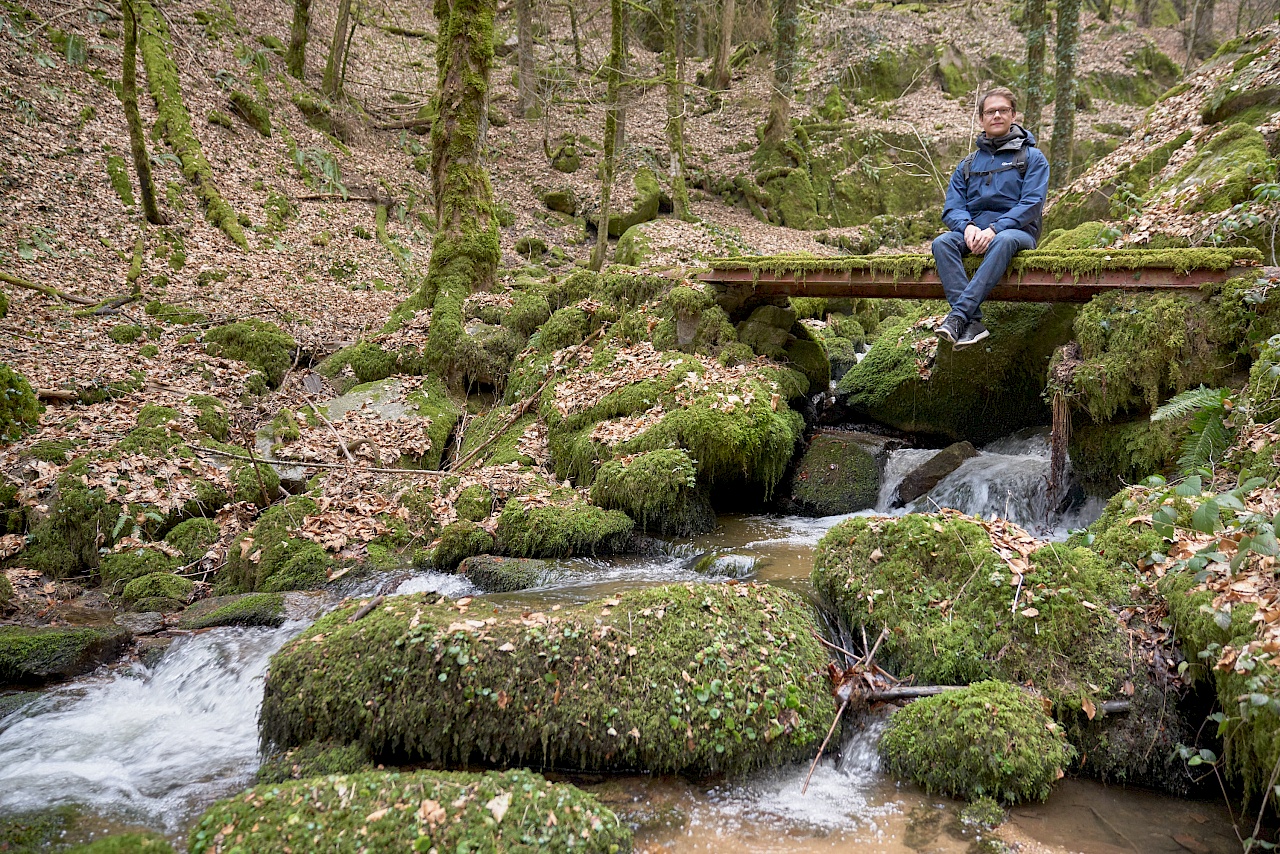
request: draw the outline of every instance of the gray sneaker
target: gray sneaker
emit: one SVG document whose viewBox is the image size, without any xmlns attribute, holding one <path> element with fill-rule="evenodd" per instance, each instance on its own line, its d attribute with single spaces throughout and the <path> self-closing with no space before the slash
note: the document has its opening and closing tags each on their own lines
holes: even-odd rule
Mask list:
<svg viewBox="0 0 1280 854">
<path fill-rule="evenodd" d="M 965 348 L 977 343 L 989 337 L 991 332 L 978 320 L 973 320 L 967 324 L 961 337 L 955 341 L 953 347 L 957 350 Z"/>
<path fill-rule="evenodd" d="M 947 316 L 937 329 L 935 333 L 938 338 L 955 345 L 962 336 L 966 326 L 966 322 L 964 318 L 959 315 L 952 314 Z"/>
</svg>

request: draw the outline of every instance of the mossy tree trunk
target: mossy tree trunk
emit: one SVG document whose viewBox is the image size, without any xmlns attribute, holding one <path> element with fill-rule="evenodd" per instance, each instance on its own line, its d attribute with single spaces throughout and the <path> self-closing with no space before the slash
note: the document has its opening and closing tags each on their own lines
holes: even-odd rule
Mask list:
<svg viewBox="0 0 1280 854">
<path fill-rule="evenodd" d="M 791 103 L 793 98 L 798 49 L 798 0 L 776 0 L 774 26 L 775 57 L 770 112 L 763 134 L 763 144 L 775 145 L 788 135 Z"/>
<path fill-rule="evenodd" d="M 330 48 L 323 75 L 321 89 L 329 98 L 338 98 L 342 93 L 343 67 L 345 63 L 345 55 L 348 42 L 347 33 L 350 18 L 351 0 L 339 0 L 336 22 Z"/>
<path fill-rule="evenodd" d="M 532 118 L 535 94 L 535 75 L 534 66 L 531 0 L 515 0 L 515 7 L 517 22 L 518 96 L 518 109 L 521 116 L 526 119 Z"/>
<path fill-rule="evenodd" d="M 1053 133 L 1050 150 L 1051 184 L 1055 187 L 1063 186 L 1069 181 L 1074 135 L 1077 89 L 1076 62 L 1078 50 L 1080 0 L 1059 0 L 1055 55 L 1055 101 Z"/>
<path fill-rule="evenodd" d="M 500 253 L 492 189 L 482 155 L 487 126 L 488 89 L 493 57 L 493 28 L 497 0 L 435 0 L 434 13 L 438 21 L 437 54 L 438 79 L 437 116 L 432 128 L 432 174 L 435 197 L 437 231 L 423 293 L 431 298 L 432 316 L 425 354 L 428 368 L 451 382 L 459 375 L 453 359 L 462 336 L 463 302 L 470 292 L 489 289 L 493 284 Z"/>
<path fill-rule="evenodd" d="M 1046 0 L 1027 0 L 1026 9 L 1026 60 L 1027 72 L 1025 92 L 1024 127 L 1034 134 L 1039 135 L 1044 102 L 1045 60 L 1047 29 Z"/>
<path fill-rule="evenodd" d="M 660 0 L 660 10 L 665 40 L 663 58 L 665 83 L 667 94 L 667 113 L 666 136 L 670 152 L 670 174 L 674 212 L 679 219 L 688 222 L 693 220 L 685 177 L 685 150 L 683 130 L 683 119 L 685 108 L 684 86 L 681 73 L 682 63 L 678 62 L 678 46 L 683 42 L 682 16 L 677 17 L 675 0 Z"/>
<path fill-rule="evenodd" d="M 728 88 L 730 81 L 729 59 L 732 49 L 732 39 L 736 5 L 735 0 L 722 0 L 721 7 L 720 29 L 715 58 L 709 84 L 710 88 L 714 90 L 724 90 Z"/>
<path fill-rule="evenodd" d="M 209 220 L 244 249 L 248 245 L 236 213 L 221 195 L 215 183 L 212 169 L 192 128 L 190 114 L 183 100 L 178 70 L 169 54 L 169 33 L 166 21 L 147 0 L 133 0 L 137 24 L 138 50 L 142 57 L 149 88 L 157 107 L 161 133 L 181 162 L 183 174 L 195 188 Z"/>
<path fill-rule="evenodd" d="M 619 126 L 624 122 L 619 105 L 622 71 L 625 49 L 625 0 L 611 0 L 611 50 L 607 75 L 606 105 L 603 138 L 603 159 L 601 171 L 602 186 L 596 245 L 590 260 L 591 269 L 599 271 L 603 265 L 607 249 L 608 228 L 612 189 L 614 180 L 616 148 L 620 134 Z"/>
<path fill-rule="evenodd" d="M 124 37 L 121 96 L 130 138 L 131 153 L 137 175 L 145 218 L 151 224 L 163 224 L 164 220 L 158 209 L 143 128 L 138 108 L 136 71 L 137 61 L 137 23 L 132 0 L 123 0 L 122 6 Z"/>
<path fill-rule="evenodd" d="M 286 54 L 286 65 L 289 74 L 298 79 L 303 79 L 305 71 L 305 55 L 310 23 L 310 10 L 311 0 L 294 0 L 294 13 L 290 33 L 290 40 Z"/>
<path fill-rule="evenodd" d="M 568 10 L 574 53 L 575 65 L 575 69 L 580 72 L 585 69 L 581 46 L 581 41 L 579 32 L 576 7 L 572 1 L 566 4 Z"/>
</svg>

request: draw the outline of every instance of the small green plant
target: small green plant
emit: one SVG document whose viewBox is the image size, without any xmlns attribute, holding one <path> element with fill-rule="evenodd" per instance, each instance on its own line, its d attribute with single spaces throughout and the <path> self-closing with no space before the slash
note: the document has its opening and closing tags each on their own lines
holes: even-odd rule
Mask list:
<svg viewBox="0 0 1280 854">
<path fill-rule="evenodd" d="M 1182 444 L 1178 463 L 1181 470 L 1188 473 L 1211 467 L 1222 458 L 1233 437 L 1233 432 L 1227 423 L 1233 408 L 1232 394 L 1226 389 L 1211 389 L 1201 386 L 1180 393 L 1158 408 L 1150 417 L 1153 422 L 1177 419 L 1190 416 L 1190 432 Z"/>
<path fill-rule="evenodd" d="M 345 199 L 349 193 L 342 181 L 340 166 L 334 156 L 324 150 L 323 149 L 294 149 L 293 154 L 295 165 L 309 184 L 325 191 L 339 194 Z"/>
</svg>

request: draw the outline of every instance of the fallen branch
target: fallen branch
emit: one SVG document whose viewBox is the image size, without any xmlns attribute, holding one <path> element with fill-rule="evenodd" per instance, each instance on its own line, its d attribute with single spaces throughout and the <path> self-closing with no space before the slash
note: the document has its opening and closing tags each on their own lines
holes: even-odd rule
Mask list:
<svg viewBox="0 0 1280 854">
<path fill-rule="evenodd" d="M 375 204 L 381 203 L 381 200 L 376 196 L 345 195 L 337 193 L 322 193 L 303 195 L 293 197 L 293 201 L 352 201 L 365 202 Z"/>
<path fill-rule="evenodd" d="M 865 696 L 867 700 L 875 702 L 884 702 L 915 699 L 923 697 L 934 696 L 953 691 L 960 690 L 968 686 L 941 685 L 933 686 L 900 686 L 874 691 L 867 692 Z M 1109 700 L 1098 705 L 1098 710 L 1106 714 L 1128 713 L 1131 709 L 1131 700 Z"/>
<path fill-rule="evenodd" d="M 848 706 L 850 701 L 848 696 L 842 703 L 816 756 L 812 763 L 805 781 L 802 787 L 802 795 L 806 794 L 808 785 L 828 743 L 841 719 L 843 714 Z"/>
<path fill-rule="evenodd" d="M 317 405 L 311 397 L 305 392 L 300 392 L 315 415 L 327 425 L 337 441 L 339 448 L 350 463 L 356 463 L 355 459 L 347 446 L 345 441 L 338 432 L 330 420 L 322 413 Z"/>
<path fill-rule="evenodd" d="M 283 460 L 260 457 L 253 458 L 216 449 L 196 445 L 193 450 L 218 456 L 224 458 L 247 462 L 251 462 L 255 459 L 262 463 L 286 467 L 331 469 L 375 473 L 401 474 L 406 475 L 441 477 L 449 473 L 444 471 L 434 470 L 370 467 L 340 463 L 328 463 L 316 461 Z"/>
<path fill-rule="evenodd" d="M 374 597 L 361 606 L 348 620 L 349 624 L 356 622 L 366 616 L 379 606 L 381 605 L 385 598 L 382 594 Z"/>
<path fill-rule="evenodd" d="M 93 306 L 98 304 L 97 300 L 66 293 L 53 287 L 32 282 L 2 271 L 0 271 L 0 281 L 20 287 L 38 292 L 42 294 L 76 304 Z"/>
<path fill-rule="evenodd" d="M 375 123 L 370 126 L 376 130 L 390 130 L 411 129 L 424 127 L 429 128 L 435 120 L 431 118 L 414 118 L 409 119 L 386 122 Z"/>
<path fill-rule="evenodd" d="M 59 389 L 47 389 L 39 388 L 35 390 L 37 398 L 46 400 L 63 401 L 72 401 L 79 398 L 79 394 L 74 391 Z"/>
</svg>

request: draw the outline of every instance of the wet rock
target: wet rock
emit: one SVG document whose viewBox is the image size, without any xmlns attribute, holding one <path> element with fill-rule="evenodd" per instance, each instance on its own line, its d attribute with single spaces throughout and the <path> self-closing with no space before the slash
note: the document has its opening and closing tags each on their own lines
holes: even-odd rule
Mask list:
<svg viewBox="0 0 1280 854">
<path fill-rule="evenodd" d="M 115 660 L 124 650 L 131 638 L 130 631 L 121 627 L 29 628 L 3 625 L 0 629 L 0 684 L 35 684 L 68 678 L 90 672 L 99 665 Z"/>
<path fill-rule="evenodd" d="M 359 838 L 361 850 L 372 852 L 431 851 L 580 851 L 586 854 L 606 854 L 631 850 L 631 830 L 593 797 L 566 783 L 553 783 L 528 770 L 454 773 L 436 771 L 374 772 L 266 784 L 213 805 L 192 830 L 190 852 L 204 854 L 224 850 L 222 840 L 233 837 L 237 848 L 247 851 L 318 850 L 345 850 L 352 839 Z"/>
<path fill-rule="evenodd" d="M 531 762 L 588 772 L 645 769 L 654 773 L 731 774 L 811 755 L 835 716 L 824 673 L 829 658 L 815 638 L 816 622 L 803 598 L 773 586 L 745 583 L 670 585 L 645 588 L 543 614 L 530 614 L 527 608 L 485 605 L 479 612 L 423 594 L 392 598 L 356 623 L 348 623 L 354 606 L 326 616 L 272 658 L 261 717 L 263 739 L 278 749 L 314 742 L 364 745 L 374 757 L 394 751 L 400 757 L 458 767 L 478 760 L 498 764 Z M 380 674 L 404 674 L 388 684 Z"/>
<path fill-rule="evenodd" d="M 698 557 L 693 564 L 694 571 L 704 575 L 725 577 L 742 579 L 748 577 L 755 568 L 757 562 L 756 558 L 748 555 L 709 553 Z"/>
<path fill-rule="evenodd" d="M 143 613 L 151 611 L 158 611 L 164 613 L 171 613 L 182 611 L 186 606 L 185 601 L 164 597 L 145 597 L 134 602 L 132 608 L 136 612 Z"/>
<path fill-rule="evenodd" d="M 940 451 L 905 476 L 898 486 L 895 497 L 894 506 L 901 507 L 928 493 L 944 478 L 956 470 L 966 460 L 977 455 L 978 451 L 969 441 L 955 443 Z"/>
<path fill-rule="evenodd" d="M 39 692 L 27 691 L 19 691 L 0 694 L 0 720 L 28 705 L 41 696 Z"/>
<path fill-rule="evenodd" d="M 572 216 L 578 210 L 578 201 L 576 195 L 571 188 L 559 188 L 546 191 L 542 196 L 542 203 L 550 210 L 566 214 Z"/>
<path fill-rule="evenodd" d="M 216 596 L 198 601 L 184 612 L 179 621 L 179 628 L 192 630 L 230 625 L 279 627 L 285 620 L 285 595 L 281 593 L 254 593 L 239 595 Z"/>
<path fill-rule="evenodd" d="M 151 636 L 137 639 L 137 652 L 139 663 L 148 668 L 154 668 L 161 660 L 176 638 L 170 637 L 163 637 Z"/>
<path fill-rule="evenodd" d="M 882 457 L 886 439 L 867 434 L 836 432 L 821 432 L 813 438 L 792 474 L 788 497 L 783 504 L 785 511 L 815 517 L 847 513 L 872 508 L 876 505 L 881 482 Z"/>
<path fill-rule="evenodd" d="M 507 558 L 485 554 L 468 557 L 458 567 L 458 573 L 464 575 L 484 592 L 509 592 L 539 586 L 555 566 L 550 561 L 519 558 Z"/>
<path fill-rule="evenodd" d="M 148 635 L 156 633 L 164 629 L 164 615 L 157 611 L 126 613 L 115 616 L 114 622 L 128 630 L 135 635 Z"/>
</svg>

